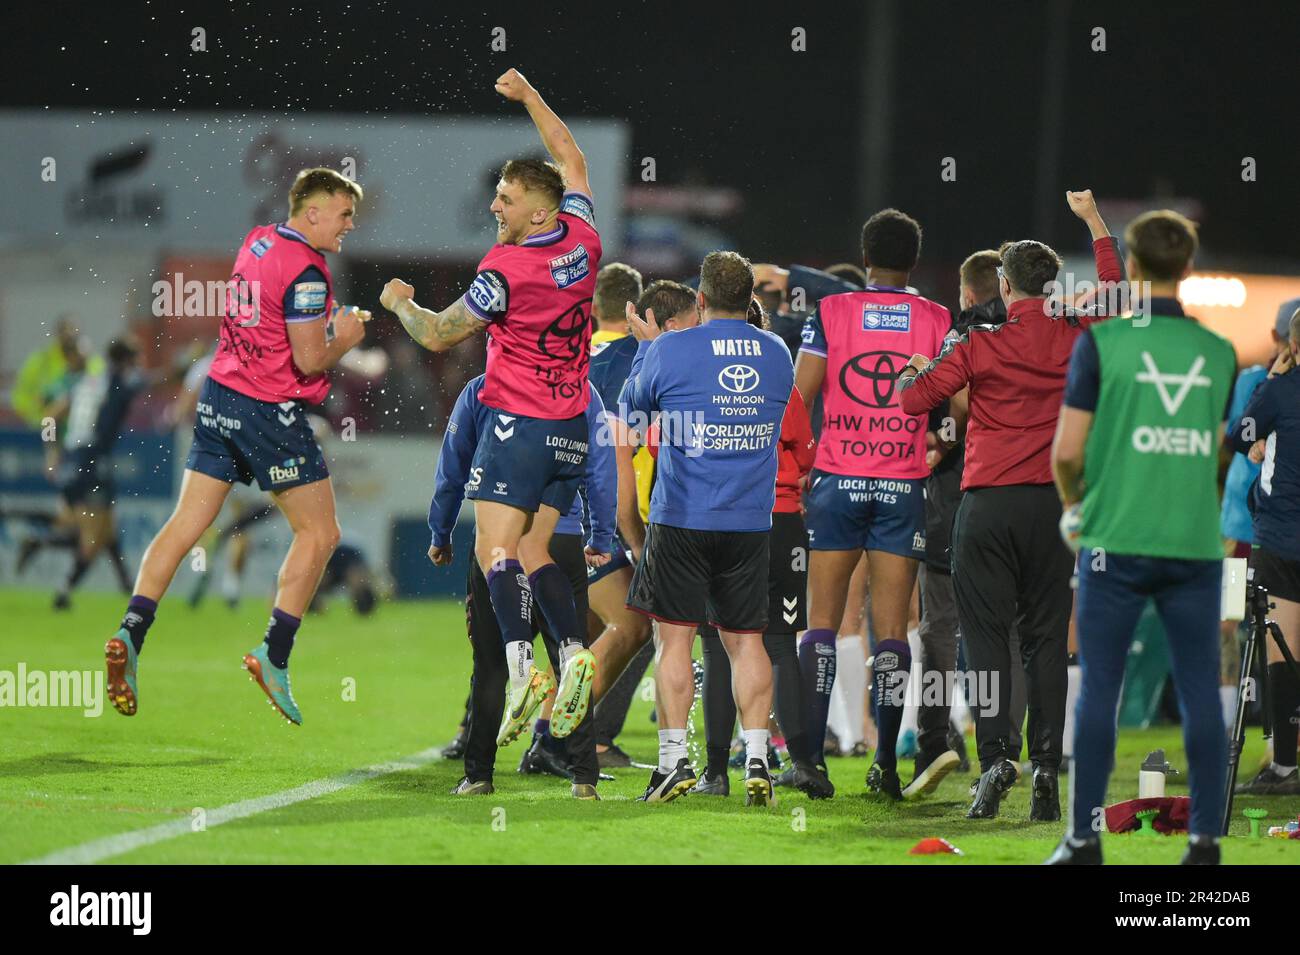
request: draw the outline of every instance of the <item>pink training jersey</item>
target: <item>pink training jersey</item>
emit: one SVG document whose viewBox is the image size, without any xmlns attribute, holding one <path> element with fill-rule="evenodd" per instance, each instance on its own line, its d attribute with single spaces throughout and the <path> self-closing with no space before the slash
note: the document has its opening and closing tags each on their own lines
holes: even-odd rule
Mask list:
<svg viewBox="0 0 1300 955">
<path fill-rule="evenodd" d="M 587 381 L 591 332 L 590 311 L 602 246 L 595 228 L 592 199 L 578 193 L 564 194 L 554 231 L 529 237 L 522 245 L 496 244 L 479 263 L 479 272 L 464 299 L 468 310 L 489 324 L 485 383 L 478 399 L 489 407 L 533 418 L 568 419 L 584 413 L 588 403 Z"/>
<path fill-rule="evenodd" d="M 863 291 L 838 294 L 822 298 L 815 313 L 805 323 L 800 350 L 826 359 L 826 373 L 822 384 L 823 422 L 815 464 L 816 469 L 847 476 L 910 479 L 924 477 L 930 472 L 925 463 L 926 415 L 903 414 L 895 388 L 896 376 L 914 354 L 936 357 L 951 326 L 949 310 L 920 296 L 914 289 L 871 287 Z"/>
<path fill-rule="evenodd" d="M 282 224 L 257 227 L 248 233 L 235 260 L 217 351 L 210 370 L 210 378 L 255 400 L 278 402 L 297 400 L 312 404 L 322 402 L 331 386 L 326 373 L 306 377 L 294 366 L 287 328 L 288 323 L 319 321 L 327 316 L 332 305 L 332 279 L 323 253 L 311 246 L 302 234 Z"/>
</svg>

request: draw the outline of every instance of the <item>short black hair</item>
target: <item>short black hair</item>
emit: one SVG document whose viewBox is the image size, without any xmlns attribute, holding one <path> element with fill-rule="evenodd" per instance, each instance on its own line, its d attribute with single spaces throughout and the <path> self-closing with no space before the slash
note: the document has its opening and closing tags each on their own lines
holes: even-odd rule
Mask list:
<svg viewBox="0 0 1300 955">
<path fill-rule="evenodd" d="M 861 266 L 850 263 L 838 263 L 827 267 L 825 271 L 829 274 L 860 289 L 864 289 L 868 283 L 865 271 Z"/>
<path fill-rule="evenodd" d="M 889 208 L 877 212 L 867 220 L 862 229 L 862 245 L 864 264 L 878 268 L 908 272 L 914 269 L 919 259 L 922 241 L 922 228 L 915 219 L 896 209 Z"/>
<path fill-rule="evenodd" d="M 140 352 L 140 342 L 134 335 L 128 334 L 112 339 L 106 349 L 106 355 L 110 364 L 119 366 L 133 362 Z"/>
</svg>

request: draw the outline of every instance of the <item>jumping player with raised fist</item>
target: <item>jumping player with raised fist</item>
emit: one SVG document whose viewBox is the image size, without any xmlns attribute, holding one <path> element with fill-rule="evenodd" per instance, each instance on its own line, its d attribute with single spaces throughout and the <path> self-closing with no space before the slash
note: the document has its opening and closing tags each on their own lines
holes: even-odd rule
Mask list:
<svg viewBox="0 0 1300 955">
<path fill-rule="evenodd" d="M 550 556 L 549 544 L 558 519 L 569 510 L 584 472 L 589 436 L 586 418 L 591 306 L 601 251 L 585 158 L 569 131 L 522 74 L 512 68 L 496 79 L 495 89 L 509 100 L 524 104 L 554 162 L 524 159 L 504 164 L 490 209 L 497 221 L 497 244 L 484 256 L 468 292 L 440 312 L 418 306 L 411 286 L 395 278 L 384 287 L 380 304 L 395 313 L 413 339 L 430 351 L 443 351 L 482 331 L 488 336 L 486 379 L 477 399 L 491 410 L 494 420 L 475 450 L 465 497 L 475 502 L 476 558 L 484 573 L 510 664 L 507 705 L 497 742 L 504 746 L 517 737 L 553 687 L 553 679 L 534 665 L 531 605 L 534 600 L 560 646 L 561 678 L 555 709 L 575 725 L 586 715 L 596 660 L 586 646 L 585 622 L 577 618 L 570 582 Z M 588 549 L 587 562 L 596 567 L 610 558 Z"/>
</svg>

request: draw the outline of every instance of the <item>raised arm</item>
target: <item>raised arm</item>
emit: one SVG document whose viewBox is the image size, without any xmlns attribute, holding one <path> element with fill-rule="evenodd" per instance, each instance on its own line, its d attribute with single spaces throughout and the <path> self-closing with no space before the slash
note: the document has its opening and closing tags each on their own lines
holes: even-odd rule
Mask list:
<svg viewBox="0 0 1300 955">
<path fill-rule="evenodd" d="M 414 288 L 400 279 L 392 279 L 385 286 L 380 299 L 381 305 L 396 315 L 412 339 L 425 348 L 434 352 L 445 351 L 486 328 L 487 322 L 472 312 L 466 304 L 464 295 L 441 312 L 420 307 L 413 300 Z"/>
<path fill-rule="evenodd" d="M 1107 228 L 1099 213 L 1091 190 L 1067 191 L 1066 196 L 1068 205 L 1073 213 L 1088 226 L 1093 241 L 1110 236 Z"/>
<path fill-rule="evenodd" d="M 795 264 L 785 268 L 771 264 L 754 264 L 755 290 L 760 290 L 766 286 L 781 293 L 795 312 L 811 312 L 820 300 L 827 296 L 840 293 L 858 291 L 857 287 L 826 272 L 813 268 Z M 799 307 L 791 300 L 796 297 L 800 298 Z M 802 295 L 797 294 L 801 288 Z"/>
<path fill-rule="evenodd" d="M 1121 283 L 1125 278 L 1123 263 L 1119 255 L 1118 241 L 1109 232 L 1098 210 L 1091 189 L 1066 193 L 1067 202 L 1072 212 L 1088 227 L 1094 246 L 1094 253 L 1099 283 Z M 1106 298 L 1099 295 L 1099 306 L 1105 304 Z"/>
<path fill-rule="evenodd" d="M 585 157 L 565 124 L 547 105 L 538 92 L 517 69 L 511 68 L 496 79 L 495 89 L 509 100 L 522 103 L 538 130 L 542 142 L 563 173 L 566 190 L 581 193 L 592 199 Z"/>
</svg>

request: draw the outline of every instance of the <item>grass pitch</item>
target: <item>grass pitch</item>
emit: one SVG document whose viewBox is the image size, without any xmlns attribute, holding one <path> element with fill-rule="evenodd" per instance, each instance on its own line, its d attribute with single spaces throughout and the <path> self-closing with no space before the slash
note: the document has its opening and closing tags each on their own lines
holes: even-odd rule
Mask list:
<svg viewBox="0 0 1300 955">
<path fill-rule="evenodd" d="M 285 724 L 239 667 L 242 654 L 261 639 L 269 608 L 249 600 L 233 611 L 213 599 L 197 611 L 174 599 L 164 602 L 141 657 L 140 712 L 128 720 L 108 707 L 93 719 L 72 708 L 0 706 L 0 863 L 23 862 L 103 838 L 179 822 L 177 835 L 106 857 L 109 863 L 806 863 L 1037 864 L 1059 840 L 1062 824 L 1028 824 L 1028 786 L 1017 785 L 996 821 L 965 821 L 969 776 L 953 775 L 925 802 L 894 805 L 862 794 L 867 760 L 833 759 L 829 769 L 839 791 L 834 801 L 814 802 L 782 790 L 777 808 L 746 811 L 741 794 L 725 800 L 691 796 L 662 807 L 637 804 L 648 773 L 619 769 L 616 781 L 601 784 L 602 803 L 575 803 L 561 779 L 515 774 L 523 741 L 500 752 L 494 796 L 451 797 L 462 766 L 441 760 L 369 778 L 325 795 L 192 831 L 213 810 L 411 756 L 451 738 L 466 695 L 470 659 L 462 607 L 453 601 L 383 604 L 371 619 L 359 618 L 340 600 L 305 621 L 293 659 L 294 690 L 306 720 L 301 728 Z M 45 593 L 0 590 L 0 671 L 102 670 L 104 641 L 114 630 L 124 602 L 118 596 L 79 594 L 71 612 L 52 614 Z M 1136 796 L 1137 766 L 1147 751 L 1162 745 L 1175 765 L 1185 767 L 1177 727 L 1122 732 L 1110 801 Z M 1122 835 L 1104 837 L 1110 863 L 1176 863 L 1184 848 L 1180 837 L 1142 839 Z M 1235 838 L 1225 841 L 1226 863 L 1300 863 L 1300 841 Z M 637 760 L 653 761 L 657 745 L 650 703 L 638 697 L 620 742 Z M 1247 832 L 1239 809 L 1259 805 L 1276 825 L 1300 811 L 1294 799 L 1238 798 L 1234 836 Z M 911 857 L 907 849 L 926 836 L 943 836 L 963 850 L 964 856 Z M 1252 730 L 1242 774 L 1254 771 L 1263 744 Z M 1171 792 L 1186 791 L 1175 778 Z"/>
</svg>

